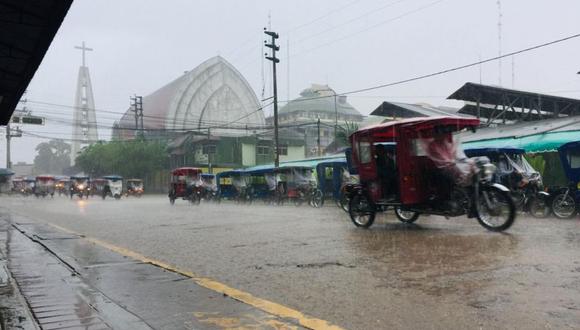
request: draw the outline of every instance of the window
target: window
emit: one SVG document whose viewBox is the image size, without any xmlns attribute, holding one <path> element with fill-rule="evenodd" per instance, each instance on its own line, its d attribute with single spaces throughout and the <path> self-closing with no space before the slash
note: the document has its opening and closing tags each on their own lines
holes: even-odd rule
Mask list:
<svg viewBox="0 0 580 330">
<path fill-rule="evenodd" d="M 283 155 L 284 156 L 288 155 L 288 145 L 286 144 L 280 144 L 278 150 L 279 155 Z"/>
<path fill-rule="evenodd" d="M 207 155 L 210 154 L 216 154 L 217 148 L 218 147 L 214 144 L 204 144 L 202 148 L 202 153 Z"/>
<path fill-rule="evenodd" d="M 269 146 L 261 145 L 257 145 L 256 147 L 256 151 L 257 155 L 262 156 L 270 155 L 269 154 L 270 149 Z"/>
<path fill-rule="evenodd" d="M 580 151 L 578 150 L 571 150 L 569 151 L 568 152 L 568 162 L 570 163 L 570 167 L 573 169 L 580 169 Z"/>
<path fill-rule="evenodd" d="M 364 164 L 370 163 L 372 159 L 371 152 L 371 145 L 370 143 L 365 141 L 361 141 L 360 143 L 359 141 L 359 158 L 361 163 Z"/>
</svg>

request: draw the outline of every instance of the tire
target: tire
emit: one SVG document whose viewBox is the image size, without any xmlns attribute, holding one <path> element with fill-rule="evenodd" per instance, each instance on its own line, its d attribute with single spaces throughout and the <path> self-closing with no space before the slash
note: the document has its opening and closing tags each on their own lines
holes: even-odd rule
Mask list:
<svg viewBox="0 0 580 330">
<path fill-rule="evenodd" d="M 117 194 L 113 197 L 117 200 L 120 200 L 121 199 L 121 195 L 119 194 Z"/>
<path fill-rule="evenodd" d="M 398 219 L 402 222 L 408 224 L 414 223 L 419 217 L 420 213 L 412 211 L 406 211 L 400 208 L 401 207 L 396 207 L 395 210 L 395 214 Z"/>
<path fill-rule="evenodd" d="M 323 207 L 324 203 L 324 195 L 321 190 L 317 189 L 312 193 L 310 204 L 312 207 L 319 208 Z"/>
<path fill-rule="evenodd" d="M 347 213 L 348 213 L 349 205 L 349 200 L 346 194 L 342 192 L 341 193 L 339 198 L 336 202 L 337 206 L 343 210 Z"/>
<path fill-rule="evenodd" d="M 364 195 L 360 194 L 357 194 L 350 200 L 349 205 L 349 215 L 351 220 L 356 227 L 369 228 L 374 222 L 376 214 L 375 208 L 371 201 Z"/>
<path fill-rule="evenodd" d="M 294 199 L 293 197 L 293 202 L 296 207 L 300 207 L 303 203 L 303 199 L 300 197 L 295 197 Z"/>
<path fill-rule="evenodd" d="M 549 216 L 551 212 L 551 209 L 549 204 L 548 204 L 544 198 L 534 198 L 529 202 L 529 206 L 528 208 L 529 212 L 533 217 L 538 218 L 545 218 Z"/>
<path fill-rule="evenodd" d="M 566 194 L 564 193 L 560 193 L 553 198 L 552 205 L 552 211 L 557 218 L 562 219 L 569 219 L 575 216 L 577 212 L 577 205 L 573 197 L 570 193 Z"/>
<path fill-rule="evenodd" d="M 509 229 L 513 224 L 517 213 L 515 204 L 509 192 L 506 192 L 498 188 L 492 186 L 490 187 L 482 187 L 479 196 L 479 200 L 474 202 L 476 202 L 477 218 L 480 225 L 490 231 L 499 232 Z M 492 200 L 497 204 L 501 203 L 503 210 L 498 211 L 503 213 L 497 216 L 497 207 L 492 210 L 488 209 L 485 202 L 485 196 Z M 498 222 L 494 222 L 492 218 L 495 217 L 501 217 L 504 212 L 501 211 L 505 211 L 505 217 Z"/>
</svg>

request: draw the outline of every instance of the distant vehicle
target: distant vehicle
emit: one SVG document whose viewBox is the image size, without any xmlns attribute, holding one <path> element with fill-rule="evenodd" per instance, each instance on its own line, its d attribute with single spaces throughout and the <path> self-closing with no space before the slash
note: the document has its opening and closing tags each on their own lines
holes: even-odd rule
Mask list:
<svg viewBox="0 0 580 330">
<path fill-rule="evenodd" d="M 126 182 L 126 196 L 130 196 L 141 197 L 144 192 L 144 189 L 143 180 L 139 179 L 127 179 Z"/>
<path fill-rule="evenodd" d="M 552 190 L 553 197 L 552 202 L 552 209 L 555 216 L 562 219 L 566 219 L 574 217 L 579 212 L 580 206 L 580 140 L 563 144 L 558 150 L 562 165 L 568 181 L 570 183 L 565 187 Z"/>
<path fill-rule="evenodd" d="M 299 206 L 306 202 L 311 205 L 316 206 L 322 202 L 322 193 L 317 188 L 317 184 L 314 176 L 314 172 L 313 168 L 306 166 L 301 166 L 289 165 L 291 166 L 280 167 L 275 169 L 277 181 L 277 203 L 281 205 L 286 201 L 294 202 L 294 205 Z"/>
<path fill-rule="evenodd" d="M 68 178 L 56 178 L 55 190 L 58 194 L 60 196 L 64 194 L 65 195 L 67 195 L 70 189 L 70 179 Z"/>
<path fill-rule="evenodd" d="M 273 165 L 263 165 L 244 170 L 244 175 L 246 176 L 252 200 L 262 200 L 264 203 L 269 204 L 275 201 L 276 195 L 276 176 Z"/>
<path fill-rule="evenodd" d="M 479 157 L 484 156 L 488 157 L 497 169 L 494 178 L 496 182 L 504 185 L 511 191 L 513 200 L 519 210 L 530 213 L 533 217 L 542 218 L 547 217 L 551 211 L 551 207 L 549 203 L 550 194 L 543 190 L 542 178 L 539 172 L 534 169 L 524 157 L 525 149 L 510 147 L 492 148 L 484 147 L 482 148 L 466 148 L 464 151 L 468 157 Z"/>
<path fill-rule="evenodd" d="M 507 229 L 513 224 L 516 214 L 516 209 L 508 188 L 493 181 L 495 167 L 486 156 L 470 159 L 463 154 L 453 134 L 466 129 L 475 130 L 480 124 L 479 119 L 447 117 L 425 117 L 393 121 L 361 129 L 351 135 L 352 157 L 360 177 L 360 184 L 353 186 L 350 192 L 349 213 L 352 222 L 359 227 L 370 227 L 373 223 L 377 212 L 381 212 L 394 207 L 396 216 L 403 222 L 412 223 L 422 214 L 433 214 L 451 217 L 465 215 L 471 218 L 476 217 L 482 226 L 491 231 L 502 231 Z M 383 143 L 392 142 L 397 144 L 392 152 Z"/>
<path fill-rule="evenodd" d="M 202 173 L 201 175 L 201 179 L 197 188 L 202 190 L 201 194 L 201 198 L 207 201 L 215 201 L 219 202 L 218 187 L 217 189 L 216 178 L 214 174 Z"/>
<path fill-rule="evenodd" d="M 219 200 L 233 200 L 239 203 L 252 203 L 252 196 L 249 185 L 248 179 L 243 170 L 230 170 L 216 174 L 216 179 L 218 188 Z"/>
<path fill-rule="evenodd" d="M 200 181 L 202 170 L 198 168 L 188 167 L 174 169 L 171 173 L 171 180 L 168 195 L 170 203 L 172 206 L 178 198 L 188 201 L 193 204 L 198 204 L 200 201 L 200 196 L 194 195 L 194 188 L 196 183 Z"/>
<path fill-rule="evenodd" d="M 75 194 L 81 199 L 84 197 L 88 199 L 91 190 L 90 185 L 90 178 L 87 176 L 70 176 L 70 198 L 72 199 Z"/>
<path fill-rule="evenodd" d="M 24 186 L 22 192 L 22 193 L 24 196 L 33 195 L 36 187 L 36 178 L 28 177 L 24 179 Z"/>
<path fill-rule="evenodd" d="M 24 192 L 25 186 L 25 182 L 23 178 L 16 178 L 12 179 L 12 189 L 11 189 L 13 193 L 23 194 Z"/>
<path fill-rule="evenodd" d="M 314 203 L 313 206 L 318 207 L 322 207 L 326 199 L 331 198 L 341 208 L 341 189 L 344 183 L 349 181 L 350 176 L 348 173 L 347 164 L 347 160 L 330 160 L 318 163 L 316 167 L 318 191 L 321 191 L 317 194 L 322 195 L 319 203 Z"/>
<path fill-rule="evenodd" d="M 39 176 L 36 176 L 35 181 L 35 186 L 34 193 L 36 197 L 45 197 L 49 195 L 53 198 L 55 191 L 55 177 L 48 175 L 43 175 Z"/>
<path fill-rule="evenodd" d="M 101 178 L 91 179 L 91 185 L 90 195 L 93 196 L 97 196 L 102 197 L 105 187 L 108 183 L 108 180 Z"/>
<path fill-rule="evenodd" d="M 123 193 L 123 177 L 115 175 L 110 175 L 108 176 L 104 176 L 102 177 L 106 182 L 101 195 L 103 200 L 107 197 L 112 197 L 118 200 L 120 199 Z"/>
</svg>

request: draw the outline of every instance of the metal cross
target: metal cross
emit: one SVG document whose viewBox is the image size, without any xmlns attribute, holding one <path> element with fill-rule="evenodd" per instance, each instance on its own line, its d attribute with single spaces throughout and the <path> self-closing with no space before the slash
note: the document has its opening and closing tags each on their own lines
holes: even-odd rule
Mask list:
<svg viewBox="0 0 580 330">
<path fill-rule="evenodd" d="M 93 51 L 93 49 L 85 46 L 85 42 L 83 40 L 82 45 L 83 46 L 75 46 L 76 49 L 78 49 L 82 50 L 82 66 L 85 67 L 85 55 L 86 51 Z"/>
</svg>

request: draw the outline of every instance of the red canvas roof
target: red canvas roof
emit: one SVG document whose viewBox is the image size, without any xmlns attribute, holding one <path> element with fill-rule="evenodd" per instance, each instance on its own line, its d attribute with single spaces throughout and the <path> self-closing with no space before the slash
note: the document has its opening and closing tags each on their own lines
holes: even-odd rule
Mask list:
<svg viewBox="0 0 580 330">
<path fill-rule="evenodd" d="M 351 135 L 351 141 L 354 136 L 371 135 L 388 139 L 394 139 L 398 135 L 399 128 L 404 127 L 413 127 L 417 131 L 430 130 L 437 126 L 441 126 L 456 125 L 458 130 L 469 127 L 479 126 L 480 122 L 479 119 L 452 117 L 443 116 L 441 117 L 428 117 L 410 118 L 396 121 L 392 121 L 371 126 L 361 129 Z"/>
</svg>

